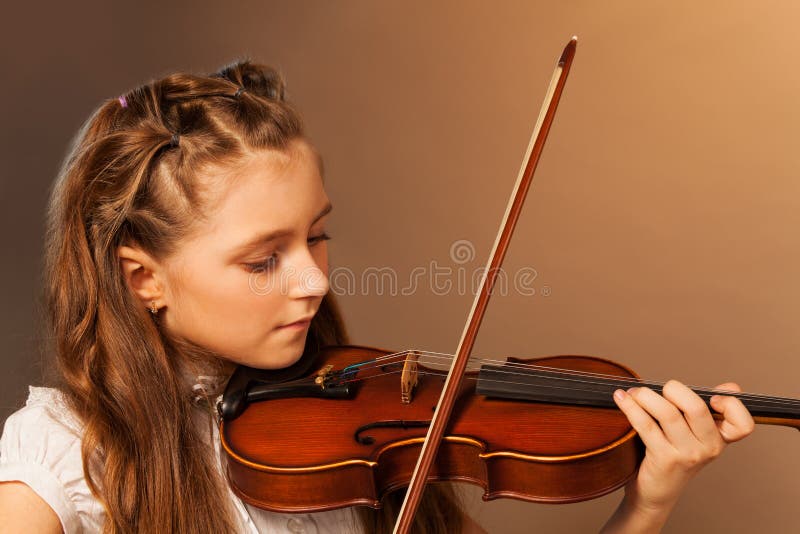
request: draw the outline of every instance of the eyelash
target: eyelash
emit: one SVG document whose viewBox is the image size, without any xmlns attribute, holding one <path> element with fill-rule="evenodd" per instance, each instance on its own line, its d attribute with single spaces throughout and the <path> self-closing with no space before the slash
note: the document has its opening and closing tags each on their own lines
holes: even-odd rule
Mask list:
<svg viewBox="0 0 800 534">
<path fill-rule="evenodd" d="M 258 270 L 267 272 L 275 268 L 277 264 L 277 255 L 274 253 L 265 260 L 255 263 L 248 263 L 244 265 L 250 272 Z M 326 233 L 321 234 L 310 238 L 307 241 L 310 246 L 313 246 L 323 241 L 331 240 L 331 236 Z"/>
</svg>

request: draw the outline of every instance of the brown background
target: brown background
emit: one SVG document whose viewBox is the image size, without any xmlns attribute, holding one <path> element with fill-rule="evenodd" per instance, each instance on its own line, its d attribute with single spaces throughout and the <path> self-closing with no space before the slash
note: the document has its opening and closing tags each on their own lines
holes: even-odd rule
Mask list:
<svg viewBox="0 0 800 534">
<path fill-rule="evenodd" d="M 732 378 L 751 391 L 800 397 L 797 320 L 800 292 L 800 161 L 798 157 L 800 5 L 789 0 L 752 2 L 423 2 L 230 2 L 224 9 L 202 0 L 179 5 L 148 2 L 21 4 L 2 21 L 2 166 L 0 224 L 2 239 L 0 335 L 5 343 L 0 403 L 3 418 L 24 400 L 26 384 L 39 382 L 43 367 L 36 310 L 43 214 L 47 191 L 72 135 L 97 104 L 143 81 L 176 70 L 210 71 L 242 55 L 281 67 L 326 163 L 328 189 L 334 203 L 332 263 L 360 273 L 367 267 L 394 267 L 402 285 L 415 267 L 437 265 L 473 269 L 484 265 L 555 61 L 570 35 L 580 35 L 578 51 L 566 92 L 505 264 L 509 272 L 532 266 L 537 272 L 535 296 L 496 296 L 491 303 L 475 352 L 481 354 L 531 356 L 563 352 L 611 356 L 650 378 L 710 385 Z M 731 448 L 692 482 L 666 531 L 777 532 L 793 529 L 800 492 L 800 433 L 784 428 L 759 427 L 751 438 Z M 424 284 L 409 295 L 382 294 L 365 288 L 341 298 L 354 341 L 396 349 L 455 350 L 472 297 L 456 288 L 442 296 Z M 476 517 L 492 532 L 567 532 L 596 530 L 617 503 L 620 494 L 573 506 L 544 506 L 505 501 L 478 506 L 478 491 L 468 492 Z M 450 259 L 450 245 L 461 238 L 474 244 L 476 259 L 459 266 Z"/>
</svg>

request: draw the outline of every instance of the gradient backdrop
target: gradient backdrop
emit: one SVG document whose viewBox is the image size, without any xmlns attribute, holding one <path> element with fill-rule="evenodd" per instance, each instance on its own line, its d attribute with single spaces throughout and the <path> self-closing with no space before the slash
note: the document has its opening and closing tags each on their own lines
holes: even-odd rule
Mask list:
<svg viewBox="0 0 800 534">
<path fill-rule="evenodd" d="M 493 297 L 474 353 L 525 356 L 570 353 L 601 355 L 624 362 L 648 378 L 708 385 L 735 379 L 749 391 L 799 397 L 800 215 L 799 90 L 800 4 L 791 1 L 643 2 L 227 2 L 189 2 L 29 2 L 6 8 L 0 38 L 3 69 L 0 210 L 3 364 L 0 379 L 0 415 L 7 416 L 25 399 L 27 383 L 39 383 L 48 361 L 38 348 L 43 337 L 37 316 L 43 214 L 48 190 L 71 137 L 96 105 L 148 79 L 179 70 L 209 72 L 243 55 L 281 68 L 325 162 L 329 194 L 334 202 L 332 267 L 350 269 L 359 277 L 369 268 L 392 268 L 398 288 L 361 283 L 341 299 L 354 342 L 399 350 L 409 348 L 454 352 L 472 299 L 460 281 L 485 263 L 558 53 L 573 33 L 580 38 L 572 73 L 505 264 L 508 273 L 526 272 L 533 296 L 513 290 Z M 666 532 L 781 532 L 793 529 L 800 492 L 800 433 L 787 428 L 761 427 L 749 439 L 732 447 L 693 481 L 672 517 Z M 622 494 L 574 505 L 544 506 L 503 500 L 481 505 L 477 488 L 467 493 L 475 517 L 492 533 L 594 531 L 612 511 Z M 451 288 L 418 279 L 418 287 L 403 292 L 414 273 L 448 268 Z"/>
</svg>

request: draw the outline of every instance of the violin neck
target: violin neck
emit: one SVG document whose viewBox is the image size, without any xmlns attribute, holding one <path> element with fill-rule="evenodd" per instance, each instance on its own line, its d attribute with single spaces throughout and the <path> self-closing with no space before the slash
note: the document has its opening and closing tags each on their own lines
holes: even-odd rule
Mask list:
<svg viewBox="0 0 800 534">
<path fill-rule="evenodd" d="M 612 396 L 615 390 L 636 387 L 647 387 L 661 394 L 663 390 L 663 384 L 649 382 L 636 378 L 601 376 L 574 371 L 536 368 L 511 367 L 504 365 L 483 365 L 479 371 L 476 389 L 477 394 L 495 398 L 523 400 L 559 404 L 581 405 L 606 408 L 617 408 Z M 714 390 L 710 388 L 691 388 L 708 405 L 712 396 L 722 394 L 739 398 L 752 415 L 756 423 L 788 426 L 800 429 L 800 399 Z"/>
</svg>

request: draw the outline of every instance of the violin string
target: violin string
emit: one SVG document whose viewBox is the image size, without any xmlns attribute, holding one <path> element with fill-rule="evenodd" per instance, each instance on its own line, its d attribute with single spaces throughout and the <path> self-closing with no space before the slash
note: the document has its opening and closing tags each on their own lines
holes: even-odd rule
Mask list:
<svg viewBox="0 0 800 534">
<path fill-rule="evenodd" d="M 523 369 L 529 371 L 544 370 L 572 376 L 578 376 L 614 380 L 630 380 L 631 386 L 651 386 L 656 387 L 663 386 L 664 383 L 644 381 L 628 377 L 622 377 L 618 375 L 611 375 L 526 364 L 522 364 L 518 362 L 505 362 L 497 360 L 481 359 L 472 360 L 477 363 L 486 362 L 495 362 L 506 367 Z M 743 393 L 720 389 L 705 388 L 696 386 L 687 386 L 698 392 L 703 392 L 713 394 L 723 394 L 734 395 L 740 398 L 746 399 L 761 400 L 767 402 L 776 402 L 787 403 L 800 402 L 800 400 L 756 394 Z M 394 360 L 394 364 L 404 362 L 403 357 L 408 354 L 414 353 L 435 358 L 450 360 L 452 356 L 447 354 L 418 350 L 408 350 L 378 358 L 373 361 L 380 363 L 369 366 L 370 361 L 365 362 L 361 369 L 366 370 L 378 366 L 386 366 L 381 361 Z"/>
<path fill-rule="evenodd" d="M 553 372 L 564 375 L 606 380 L 625 381 L 633 387 L 639 386 L 654 387 L 662 387 L 665 383 L 640 380 L 630 377 L 589 372 L 543 366 L 532 364 L 524 364 L 520 362 L 506 362 L 499 360 L 476 358 L 471 361 L 477 363 L 495 363 L 506 368 L 514 368 L 527 371 L 535 371 Z M 430 358 L 448 361 L 452 360 L 452 355 L 420 350 L 406 350 L 400 352 L 386 355 L 354 365 L 349 367 L 358 367 L 359 371 L 372 369 L 378 367 L 385 367 L 387 362 L 396 363 L 403 363 L 407 355 L 414 354 Z M 792 405 L 800 402 L 800 400 L 773 396 L 737 392 L 726 390 L 700 387 L 696 386 L 687 386 L 698 393 L 732 395 L 744 400 L 748 400 L 786 404 Z M 587 384 L 608 385 L 601 382 L 579 381 Z M 514 372 L 503 369 L 498 371 L 514 375 Z M 528 373 L 515 373 L 522 375 L 528 375 Z"/>
<path fill-rule="evenodd" d="M 662 382 L 649 381 L 616 375 L 597 373 L 537 365 L 518 362 L 507 362 L 495 360 L 476 358 L 474 361 L 478 363 L 489 363 L 501 365 L 505 368 L 515 368 L 528 371 L 548 371 L 575 376 L 613 380 L 628 379 L 637 381 L 634 385 L 643 385 L 657 387 L 661 387 L 666 383 Z M 781 402 L 800 402 L 800 399 L 742 392 L 738 392 L 715 388 L 709 388 L 700 386 L 686 385 L 690 388 L 697 392 L 707 392 L 717 394 L 727 394 L 748 399 Z M 451 360 L 452 356 L 444 353 L 434 353 L 426 351 L 411 351 L 429 355 L 434 358 L 438 357 Z"/>
<path fill-rule="evenodd" d="M 663 387 L 665 383 L 612 375 L 586 374 L 576 373 L 566 370 L 555 368 L 548 368 L 544 372 L 554 379 L 571 380 L 594 385 L 608 385 L 599 380 L 621 382 L 632 387 L 645 387 L 656 388 Z M 789 398 L 752 394 L 719 389 L 694 386 L 686 386 L 699 394 L 713 395 L 718 394 L 735 396 L 743 400 L 788 405 L 800 405 L 800 400 Z M 518 373 L 503 369 L 495 369 L 496 372 L 512 375 L 516 374 L 525 376 L 529 373 Z M 570 379 L 571 376 L 589 377 L 589 379 Z M 542 368 L 537 368 L 533 372 L 541 372 Z M 552 374 L 556 374 L 560 376 L 553 377 Z"/>
<path fill-rule="evenodd" d="M 800 410 L 800 402 L 790 399 L 793 402 L 786 402 L 782 400 L 766 399 L 761 401 L 762 405 L 781 407 L 796 407 Z M 483 381 L 509 385 L 531 386 L 530 382 L 521 382 L 510 380 L 501 380 L 484 378 Z M 555 377 L 551 380 L 558 380 L 572 382 L 577 382 L 581 384 L 597 385 L 606 387 L 611 386 L 611 384 L 599 382 L 589 382 L 560 377 Z M 396 371 L 389 371 L 366 377 L 355 378 L 350 380 L 344 381 L 346 383 L 369 379 L 392 374 L 402 373 L 401 369 Z M 537 387 L 587 392 L 587 389 L 583 388 L 537 384 Z M 738 396 L 736 392 L 722 391 L 713 391 L 698 392 L 700 396 L 710 397 L 717 394 Z M 634 382 L 624 377 L 620 377 L 620 381 L 629 383 L 626 385 L 642 386 L 642 382 Z M 444 376 L 444 372 L 439 373 L 423 371 L 418 371 L 418 374 L 423 375 Z M 613 389 L 624 388 L 625 385 L 615 384 Z M 506 373 L 509 374 L 528 377 L 531 375 L 526 375 L 519 373 Z M 478 377 L 468 376 L 465 379 L 478 380 Z"/>
<path fill-rule="evenodd" d="M 402 374 L 401 370 L 391 371 L 365 377 L 361 377 L 343 381 L 345 383 L 359 382 L 394 374 Z M 565 391 L 575 391 L 586 392 L 586 389 L 568 386 L 561 386 L 541 384 L 537 388 L 555 389 Z M 518 382 L 510 380 L 505 380 L 485 379 L 484 377 L 483 381 L 507 385 L 531 386 L 526 382 Z M 419 371 L 418 375 L 443 377 L 444 373 L 438 373 L 426 371 Z M 479 377 L 471 376 L 463 377 L 468 380 L 473 380 L 477 381 Z M 709 397 L 713 394 L 710 392 L 702 392 L 701 397 L 705 395 Z M 796 404 L 792 403 L 800 409 L 800 403 Z"/>
<path fill-rule="evenodd" d="M 634 386 L 658 386 L 663 384 L 641 381 L 626 377 L 621 377 L 617 375 L 603 375 L 596 373 L 584 372 L 539 366 L 523 365 L 517 366 L 526 370 L 539 370 L 537 368 L 557 372 L 564 375 L 573 376 L 585 376 L 606 379 L 612 379 L 617 381 L 624 380 L 628 380 L 628 384 Z M 434 357 L 444 358 L 449 360 L 452 356 L 444 354 L 418 350 L 414 351 L 404 351 L 375 359 L 376 363 L 371 366 L 362 364 L 361 369 L 364 370 L 377 366 L 382 367 L 386 365 L 385 361 L 393 360 L 393 363 L 400 363 L 405 361 L 401 358 L 407 354 L 412 353 Z M 742 394 L 726 390 L 710 390 L 703 388 L 695 388 L 701 392 L 708 392 L 714 394 L 733 394 L 740 397 L 744 396 L 746 398 L 748 394 Z M 784 399 L 759 396 L 767 402 L 785 402 Z M 368 365 L 371 362 L 363 362 Z M 597 385 L 602 383 L 593 382 Z M 587 384 L 592 382 L 584 381 Z M 477 358 L 475 361 L 480 362 Z"/>
<path fill-rule="evenodd" d="M 552 371 L 579 376 L 583 376 L 595 378 L 606 378 L 610 379 L 631 378 L 618 375 L 603 374 L 584 371 L 567 369 L 515 362 L 508 362 L 501 360 L 495 360 L 483 358 L 474 358 L 470 361 L 474 363 L 503 365 L 506 368 L 517 368 L 527 370 L 537 370 Z M 406 361 L 400 358 L 408 354 L 413 353 L 446 360 L 451 361 L 452 355 L 444 353 L 437 353 L 428 351 L 416 350 L 407 350 L 382 357 L 374 360 L 377 364 L 373 366 L 365 366 L 361 368 L 365 370 L 377 366 L 383 366 L 387 365 L 380 360 L 395 360 L 394 364 Z M 713 390 L 717 392 L 728 392 L 728 390 Z M 699 389 L 708 389 L 695 386 L 687 386 Z M 645 381 L 638 381 L 643 384 Z"/>
<path fill-rule="evenodd" d="M 695 387 L 698 393 L 705 393 L 709 395 L 716 394 L 726 394 L 736 396 L 743 400 L 752 399 L 753 401 L 760 400 L 761 402 L 785 404 L 793 405 L 796 401 L 793 399 L 787 399 L 762 395 L 744 394 L 727 390 L 700 388 Z M 664 384 L 641 381 L 615 375 L 601 375 L 597 373 L 579 372 L 557 368 L 545 368 L 564 375 L 573 376 L 587 376 L 600 377 L 603 379 L 612 379 L 616 381 L 627 380 L 629 385 L 636 386 L 659 386 Z M 414 352 L 423 355 L 450 359 L 450 355 L 441 355 L 441 353 L 432 353 L 429 351 L 405 351 L 380 358 L 375 360 L 393 360 L 398 363 L 402 362 L 401 358 L 406 354 Z M 517 367 L 531 370 L 537 366 L 518 364 Z M 596 384 L 607 385 L 605 384 L 595 382 Z M 369 368 L 365 364 L 364 369 Z M 537 367 L 544 368 L 543 365 Z"/>
<path fill-rule="evenodd" d="M 708 389 L 694 389 L 695 393 L 701 396 L 726 395 L 734 396 L 740 399 L 756 403 L 765 403 L 771 405 L 775 405 L 796 406 L 800 409 L 800 400 L 779 397 L 763 398 L 750 398 L 746 395 L 736 392 Z M 601 386 L 613 386 L 616 390 L 624 386 L 596 381 L 568 378 L 569 374 L 563 373 L 567 376 L 543 376 L 549 380 L 554 380 Z M 641 382 L 625 377 L 621 377 L 613 381 L 633 387 L 659 387 L 664 384 L 645 381 Z M 514 376 L 531 376 L 527 374 L 497 369 L 496 372 Z M 498 380 L 489 379 L 498 382 L 503 382 Z"/>
<path fill-rule="evenodd" d="M 583 376 L 591 378 L 608 379 L 618 380 L 623 379 L 635 380 L 638 385 L 663 386 L 666 382 L 648 381 L 631 377 L 560 368 L 544 366 L 533 364 L 527 364 L 519 362 L 503 362 L 503 361 L 478 358 L 474 361 L 481 363 L 487 363 L 501 365 L 505 368 L 516 368 L 521 370 L 548 371 L 566 374 L 574 376 Z M 712 392 L 721 394 L 725 393 L 734 394 L 751 398 L 790 400 L 800 400 L 768 395 L 748 393 L 700 386 L 686 385 L 696 391 Z M 442 356 L 448 359 L 453 357 L 449 355 L 440 353 L 430 353 L 433 358 Z"/>
</svg>

